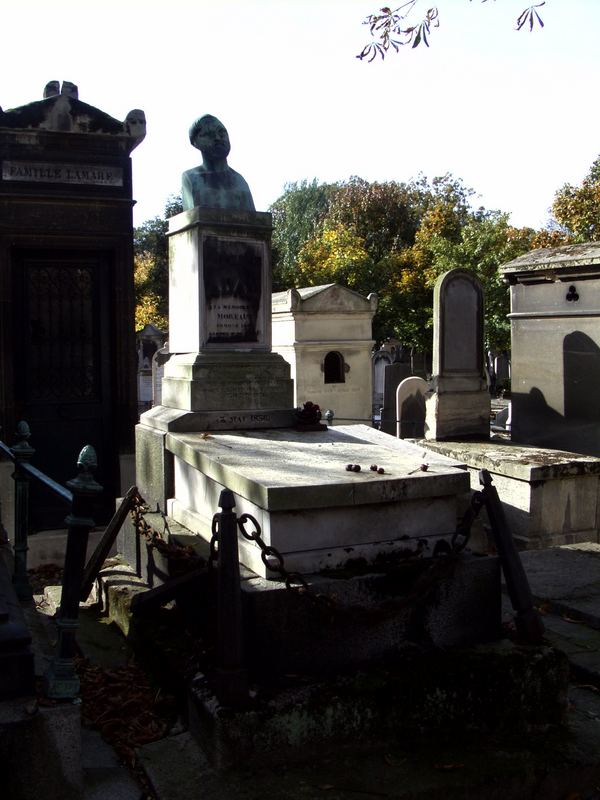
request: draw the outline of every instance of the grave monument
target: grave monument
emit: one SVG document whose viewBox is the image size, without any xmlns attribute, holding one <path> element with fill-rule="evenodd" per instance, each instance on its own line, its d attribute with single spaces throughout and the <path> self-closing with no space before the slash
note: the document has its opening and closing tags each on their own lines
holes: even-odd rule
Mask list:
<svg viewBox="0 0 600 800">
<path fill-rule="evenodd" d="M 182 175 L 184 211 L 169 220 L 169 360 L 165 362 L 160 404 L 143 415 L 136 431 L 136 461 L 137 481 L 148 501 L 166 510 L 167 499 L 173 496 L 173 456 L 165 446 L 166 434 L 176 431 L 204 431 L 281 427 L 293 425 L 293 388 L 288 365 L 280 355 L 271 352 L 271 214 L 255 211 L 251 193 L 244 179 L 226 164 L 230 148 L 228 132 L 214 116 L 206 115 L 192 124 L 189 140 L 202 151 L 203 163 Z"/>
<path fill-rule="evenodd" d="M 457 438 L 489 438 L 489 432 L 491 403 L 485 377 L 483 343 L 483 289 L 476 277 L 467 271 L 455 269 L 442 274 L 436 282 L 434 292 L 434 341 L 432 390 L 426 401 L 426 438 L 439 440 Z"/>
<path fill-rule="evenodd" d="M 410 438 L 422 438 L 425 434 L 425 427 L 426 407 L 425 398 L 430 389 L 429 383 L 418 376 L 412 376 L 403 380 L 398 386 L 396 393 L 396 413 L 397 425 L 396 436 L 401 439 Z"/>
<path fill-rule="evenodd" d="M 165 362 L 161 404 L 143 414 L 136 430 L 137 483 L 146 501 L 206 540 L 210 539 L 212 519 L 223 487 L 233 490 L 238 513 L 249 512 L 260 522 L 266 541 L 277 546 L 292 569 L 306 573 L 342 564 L 350 558 L 374 559 L 380 554 L 404 548 L 407 537 L 428 539 L 432 552 L 438 538 L 451 535 L 467 477 L 458 464 L 439 458 L 428 473 L 420 472 L 421 456 L 418 448 L 387 441 L 388 437 L 365 426 L 309 431 L 297 430 L 289 363 L 271 349 L 270 213 L 255 212 L 247 184 L 227 163 L 230 146 L 226 129 L 215 117 L 203 116 L 191 126 L 190 141 L 202 151 L 203 164 L 184 173 L 184 205 L 197 204 L 170 219 L 169 361 Z M 262 577 L 271 577 L 257 545 L 240 537 L 240 558 L 245 565 Z M 346 470 L 349 463 L 363 465 L 362 473 Z M 403 520 L 391 526 L 401 505 Z M 367 469 L 376 461 L 381 472 Z"/>
<path fill-rule="evenodd" d="M 585 364 L 593 373 L 594 355 L 586 340 L 596 335 L 593 305 L 596 266 L 580 262 L 594 260 L 594 245 L 576 245 L 554 251 L 534 251 L 500 268 L 512 283 L 513 410 L 520 414 L 520 427 L 510 441 L 490 437 L 490 398 L 481 375 L 483 338 L 481 289 L 468 274 L 456 269 L 438 278 L 434 300 L 434 361 L 438 391 L 427 398 L 427 426 L 424 445 L 428 450 L 454 458 L 469 466 L 472 490 L 479 487 L 479 469 L 489 470 L 499 493 L 512 534 L 522 548 L 536 548 L 599 540 L 600 459 L 586 455 L 594 446 L 598 429 L 596 405 L 589 400 L 590 392 L 580 392 L 586 376 L 583 368 L 574 380 L 574 364 Z M 549 449 L 538 445 L 570 446 L 580 452 Z M 581 409 L 569 418 L 567 397 Z M 575 285 L 574 270 L 586 276 Z M 580 287 L 585 303 L 579 303 L 579 292 L 570 289 Z M 554 353 L 554 359 L 543 357 Z"/>
<path fill-rule="evenodd" d="M 516 442 L 600 456 L 600 407 L 597 397 L 600 378 L 600 338 L 598 320 L 600 316 L 600 244 L 586 243 L 532 251 L 502 266 L 499 271 L 510 287 L 511 305 L 512 379 L 512 439 Z"/>
<path fill-rule="evenodd" d="M 155 568 L 162 555 L 129 520 L 119 545 L 133 569 L 151 585 L 151 575 L 168 582 L 146 593 L 146 605 L 173 593 L 182 609 L 216 628 L 216 670 L 198 671 L 189 686 L 189 726 L 218 768 L 264 758 L 283 759 L 393 731 L 428 730 L 427 709 L 434 707 L 435 725 L 472 726 L 478 717 L 494 718 L 507 701 L 487 668 L 506 675 L 522 701 L 525 660 L 508 645 L 511 667 L 493 642 L 500 634 L 499 560 L 495 557 L 477 558 L 465 551 L 465 528 L 457 527 L 470 482 L 463 464 L 363 425 L 329 427 L 300 421 L 307 415 L 294 413 L 289 365 L 271 349 L 270 286 L 270 216 L 241 206 L 251 196 L 228 170 L 229 143 L 222 125 L 211 119 L 207 127 L 192 127 L 192 140 L 202 147 L 203 165 L 183 179 L 190 186 L 187 203 L 198 203 L 170 221 L 170 334 L 161 405 L 143 414 L 137 429 L 137 483 L 148 504 L 168 513 L 163 545 L 191 545 L 197 552 L 216 556 L 217 591 L 212 567 L 199 566 L 181 577 L 192 592 L 187 602 L 177 593 L 183 584 L 169 570 L 168 556 L 161 576 Z M 465 656 L 445 651 L 490 641 L 490 657 L 474 654 L 485 682 L 474 688 L 471 665 L 462 671 L 451 665 Z M 562 716 L 562 705 L 554 686 L 556 671 L 541 669 L 540 674 L 552 673 L 548 692 L 544 692 L 544 720 Z M 366 688 L 362 670 L 374 668 L 375 685 L 385 686 L 385 699 Z M 398 680 L 376 678 L 380 664 L 398 664 Z M 261 687 L 256 697 L 249 696 L 247 677 Z M 445 683 L 446 677 L 460 675 L 461 687 Z M 547 696 L 558 697 L 548 713 Z M 530 723 L 529 710 L 522 716 L 525 729 Z"/>
<path fill-rule="evenodd" d="M 319 404 L 321 409 L 333 409 L 335 424 L 345 424 L 349 422 L 370 422 L 372 418 L 372 383 L 371 352 L 374 343 L 372 337 L 372 322 L 378 303 L 376 294 L 372 293 L 365 297 L 341 285 L 328 284 L 320 286 L 294 289 L 272 294 L 273 348 L 290 363 L 294 380 L 294 404 L 299 407 L 307 398 Z"/>
<path fill-rule="evenodd" d="M 133 431 L 137 416 L 134 318 L 132 195 L 131 151 L 145 138 L 145 114 L 136 108 L 121 121 L 79 99 L 76 85 L 67 81 L 50 81 L 44 89 L 43 98 L 13 109 L 0 110 L 0 301 L 2 309 L 0 331 L 0 424 L 8 437 L 22 418 L 31 425 L 35 465 L 62 483 L 71 477 L 72 466 L 83 443 L 93 444 L 98 454 L 98 480 L 104 485 L 108 516 L 120 491 L 119 471 L 132 473 Z M 33 505 L 34 527 L 63 525 L 64 507 L 58 505 L 54 521 L 48 517 L 53 502 L 41 494 Z"/>
</svg>

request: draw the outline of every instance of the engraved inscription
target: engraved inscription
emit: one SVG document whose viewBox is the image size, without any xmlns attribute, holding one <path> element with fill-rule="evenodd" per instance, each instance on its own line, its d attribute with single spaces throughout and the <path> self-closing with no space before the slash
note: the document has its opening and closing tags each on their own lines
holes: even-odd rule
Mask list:
<svg viewBox="0 0 600 800">
<path fill-rule="evenodd" d="M 272 419 L 271 415 L 267 414 L 253 413 L 247 414 L 222 414 L 215 419 L 215 424 L 234 425 L 240 425 L 238 424 L 248 425 L 264 423 L 266 424 L 271 423 Z"/>
<path fill-rule="evenodd" d="M 208 343 L 219 343 L 258 342 L 261 335 L 258 320 L 261 296 L 262 249 L 260 243 L 248 241 L 234 241 L 213 236 L 206 236 L 203 247 L 204 277 L 206 298 Z"/>
<path fill-rule="evenodd" d="M 63 164 L 40 162 L 10 161 L 2 161 L 2 179 L 6 181 L 16 181 L 89 185 L 119 187 L 123 187 L 123 171 L 121 167 L 83 164 Z"/>
</svg>

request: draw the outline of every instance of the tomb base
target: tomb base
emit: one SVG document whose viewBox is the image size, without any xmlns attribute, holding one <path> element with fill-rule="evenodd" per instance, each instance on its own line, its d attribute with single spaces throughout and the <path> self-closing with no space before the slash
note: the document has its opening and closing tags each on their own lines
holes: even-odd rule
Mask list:
<svg viewBox="0 0 600 800">
<path fill-rule="evenodd" d="M 488 440 L 480 442 L 447 441 L 443 442 L 423 441 L 428 451 L 454 458 L 467 465 L 470 473 L 472 490 L 480 490 L 479 469 L 489 470 L 499 495 L 509 527 L 520 548 L 535 549 L 588 541 L 600 541 L 600 459 L 592 456 L 517 444 L 498 440 Z"/>
<path fill-rule="evenodd" d="M 425 438 L 433 440 L 441 440 L 466 437 L 473 438 L 485 438 L 489 437 L 491 402 L 489 392 L 478 390 L 472 391 L 435 391 L 426 395 Z"/>
<path fill-rule="evenodd" d="M 565 654 L 550 647 L 518 647 L 507 641 L 445 652 L 408 647 L 389 663 L 319 683 L 310 682 L 257 696 L 247 710 L 236 710 L 221 706 L 203 676 L 197 678 L 190 691 L 190 728 L 216 769 L 259 764 L 268 758 L 269 764 L 303 761 L 346 747 L 371 747 L 394 739 L 398 744 L 412 745 L 418 742 L 453 741 L 459 736 L 480 737 L 487 734 L 514 741 L 514 735 L 538 733 L 565 722 L 568 663 Z"/>
<path fill-rule="evenodd" d="M 193 412 L 200 411 L 222 412 L 235 411 L 267 411 L 275 409 L 291 409 L 293 405 L 293 382 L 290 376 L 290 366 L 278 353 L 232 352 L 209 352 L 189 353 L 172 356 L 166 364 L 162 384 L 162 406 Z"/>
<path fill-rule="evenodd" d="M 165 433 L 164 447 L 173 459 L 173 492 L 166 505 L 170 516 L 208 541 L 211 536 L 211 524 L 223 487 L 233 491 L 238 516 L 244 513 L 252 515 L 260 527 L 264 543 L 277 549 L 284 558 L 287 569 L 304 573 L 340 567 L 353 558 L 373 562 L 377 557 L 419 547 L 426 556 L 435 553 L 441 538 L 449 542 L 454 532 L 464 494 L 468 489 L 468 476 L 459 463 L 443 457 L 429 458 L 428 471 L 422 471 L 423 449 L 361 425 L 331 427 L 325 431 L 301 432 L 290 429 L 252 430 L 206 433 Z M 263 563 L 259 546 L 239 535 L 240 562 L 262 577 L 273 577 Z M 360 472 L 346 470 L 349 464 L 362 466 Z M 376 464 L 383 473 L 369 469 Z"/>
</svg>

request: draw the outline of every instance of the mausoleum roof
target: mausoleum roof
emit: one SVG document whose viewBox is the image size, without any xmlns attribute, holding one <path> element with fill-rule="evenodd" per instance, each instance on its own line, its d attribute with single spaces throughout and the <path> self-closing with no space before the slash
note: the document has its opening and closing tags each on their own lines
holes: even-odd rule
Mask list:
<svg viewBox="0 0 600 800">
<path fill-rule="evenodd" d="M 292 289 L 282 292 L 272 293 L 272 312 L 301 311 L 337 312 L 342 311 L 369 311 L 374 313 L 377 307 L 377 297 L 376 293 L 371 293 L 366 297 L 348 288 L 335 283 L 331 283 L 317 286 Z"/>
<path fill-rule="evenodd" d="M 74 84 L 64 81 L 59 93 L 59 81 L 51 81 L 45 87 L 43 99 L 4 111 L 0 108 L 0 129 L 45 131 L 57 133 L 70 133 L 91 134 L 121 137 L 132 140 L 129 149 L 136 147 L 145 137 L 146 127 L 144 112 L 136 108 L 129 112 L 124 121 L 120 121 L 101 110 L 78 99 L 78 89 Z"/>
<path fill-rule="evenodd" d="M 577 268 L 598 265 L 600 264 L 600 242 L 588 242 L 584 243 L 568 245 L 552 248 L 542 248 L 531 251 L 499 267 L 501 275 L 508 275 L 521 272 L 533 272 L 575 267 Z"/>
</svg>

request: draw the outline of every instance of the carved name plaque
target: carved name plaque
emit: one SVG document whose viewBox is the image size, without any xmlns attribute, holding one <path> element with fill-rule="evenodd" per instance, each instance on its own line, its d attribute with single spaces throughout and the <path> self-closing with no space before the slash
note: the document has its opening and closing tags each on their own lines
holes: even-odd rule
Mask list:
<svg viewBox="0 0 600 800">
<path fill-rule="evenodd" d="M 86 185 L 119 187 L 123 187 L 123 170 L 119 167 L 100 165 L 48 163 L 44 162 L 2 161 L 2 180 L 7 181 L 17 181 L 51 183 L 60 183 Z"/>
<path fill-rule="evenodd" d="M 260 316 L 262 288 L 262 271 L 263 249 L 261 242 L 242 241 L 214 236 L 206 236 L 203 242 L 203 261 L 208 343 L 223 344 L 260 341 L 262 335 Z"/>
</svg>

